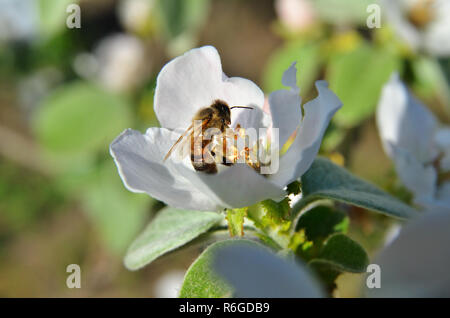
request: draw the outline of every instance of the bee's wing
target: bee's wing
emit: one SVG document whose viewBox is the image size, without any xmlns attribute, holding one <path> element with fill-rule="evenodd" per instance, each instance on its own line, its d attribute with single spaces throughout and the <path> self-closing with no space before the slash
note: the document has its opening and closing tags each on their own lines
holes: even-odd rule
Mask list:
<svg viewBox="0 0 450 318">
<path fill-rule="evenodd" d="M 170 155 L 177 145 L 181 142 L 183 138 L 187 136 L 190 131 L 193 130 L 193 124 L 191 124 L 179 138 L 173 145 L 167 153 L 164 158 L 163 161 L 166 161 Z M 184 143 L 185 142 L 189 140 L 190 139 L 185 139 Z"/>
<path fill-rule="evenodd" d="M 203 131 L 203 128 L 207 126 L 207 125 L 210 120 L 210 118 L 208 118 L 203 120 L 201 125 L 193 127 L 195 126 L 192 123 L 173 145 L 166 155 L 163 160 L 164 161 L 168 158 L 178 144 L 182 145 L 186 145 L 186 143 L 191 141 L 190 138 L 186 138 L 185 137 L 189 135 L 189 136 L 193 135 L 193 139 L 196 140 Z M 182 151 L 183 154 L 187 153 L 186 151 Z M 184 138 L 186 139 L 181 143 L 180 143 L 183 139 Z M 182 150 L 183 148 L 179 149 Z"/>
</svg>

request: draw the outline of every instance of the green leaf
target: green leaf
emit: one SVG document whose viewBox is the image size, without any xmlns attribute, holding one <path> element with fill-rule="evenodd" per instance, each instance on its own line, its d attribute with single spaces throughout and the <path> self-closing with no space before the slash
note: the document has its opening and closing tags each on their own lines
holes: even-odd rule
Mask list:
<svg viewBox="0 0 450 318">
<path fill-rule="evenodd" d="M 101 149 L 106 150 L 108 145 L 124 128 L 129 126 L 131 119 L 131 108 L 125 101 L 94 86 L 83 82 L 77 82 L 62 87 L 45 99 L 34 119 L 33 125 L 36 136 L 42 145 L 51 152 L 64 155 L 83 154 Z"/>
<path fill-rule="evenodd" d="M 125 266 L 131 270 L 136 270 L 150 263 L 158 257 L 183 245 L 189 242 L 219 223 L 224 219 L 223 215 L 213 212 L 191 211 L 180 210 L 171 208 L 166 208 L 159 212 L 155 218 L 131 245 L 125 257 Z"/>
<path fill-rule="evenodd" d="M 296 231 L 304 229 L 307 241 L 312 241 L 325 240 L 329 235 L 340 232 L 346 233 L 349 223 L 349 219 L 345 213 L 341 211 L 339 211 L 327 206 L 318 206 L 307 211 L 301 215 L 296 226 Z"/>
<path fill-rule="evenodd" d="M 183 285 L 180 292 L 180 297 L 193 298 L 206 297 L 210 298 L 225 297 L 320 297 L 322 293 L 320 288 L 310 275 L 307 269 L 278 257 L 268 249 L 257 243 L 249 240 L 235 239 L 215 243 L 207 248 L 191 266 L 187 272 Z"/>
<path fill-rule="evenodd" d="M 331 59 L 329 66 L 327 75 L 330 85 L 330 89 L 336 93 L 343 103 L 343 107 L 336 114 L 334 119 L 337 124 L 344 127 L 353 127 L 372 115 L 375 109 L 382 87 L 389 78 L 393 71 L 400 69 L 400 59 L 390 51 L 386 49 L 376 49 L 364 43 L 352 51 L 338 54 Z M 361 74 L 365 78 L 361 81 Z"/>
<path fill-rule="evenodd" d="M 243 225 L 244 227 L 244 220 L 247 215 L 247 208 L 241 208 L 239 209 L 233 209 L 227 210 L 227 214 L 226 218 L 228 223 L 228 227 L 230 234 L 231 237 L 236 236 L 243 236 L 244 234 Z"/>
<path fill-rule="evenodd" d="M 296 195 L 300 194 L 301 190 L 301 186 L 300 182 L 296 181 L 293 182 L 287 185 L 286 193 Z"/>
<path fill-rule="evenodd" d="M 364 249 L 357 243 L 348 237 L 342 234 L 335 234 L 328 239 L 322 248 L 318 257 L 309 262 L 310 267 L 311 266 L 327 285 L 330 291 L 336 287 L 334 282 L 339 275 L 344 272 L 361 273 L 365 272 L 369 263 L 369 259 Z"/>
<path fill-rule="evenodd" d="M 307 204 L 319 199 L 332 199 L 382 213 L 397 218 L 409 218 L 417 215 L 417 211 L 373 185 L 353 175 L 345 169 L 336 165 L 327 159 L 318 157 L 307 172 L 301 178 L 303 189 L 303 197 L 295 206 L 292 213 L 294 218 Z"/>
<path fill-rule="evenodd" d="M 266 213 L 266 217 L 273 220 L 277 222 L 280 222 L 287 219 L 289 215 L 290 209 L 289 202 L 289 198 L 285 198 L 279 202 L 269 199 L 260 202 L 262 208 Z"/>
<path fill-rule="evenodd" d="M 367 254 L 363 248 L 359 244 L 343 234 L 337 233 L 330 237 L 323 246 L 318 258 L 314 261 L 319 261 L 326 263 L 340 271 L 359 273 L 365 272 L 369 261 Z"/>
<path fill-rule="evenodd" d="M 315 80 L 318 75 L 322 63 L 322 59 L 320 53 L 320 45 L 316 43 L 293 42 L 276 51 L 269 61 L 264 72 L 263 80 L 265 91 L 270 92 L 281 89 L 287 89 L 282 84 L 281 80 L 284 72 L 288 69 L 293 62 L 297 62 L 297 82 L 301 90 L 301 95 L 308 92 L 312 87 Z"/>
<path fill-rule="evenodd" d="M 220 248 L 232 244 L 236 240 L 224 240 L 226 241 L 217 242 L 209 246 L 191 265 L 186 273 L 179 295 L 180 298 L 220 298 L 231 297 L 233 294 L 233 290 L 213 269 L 214 256 Z M 249 244 L 257 244 L 253 242 Z"/>
</svg>

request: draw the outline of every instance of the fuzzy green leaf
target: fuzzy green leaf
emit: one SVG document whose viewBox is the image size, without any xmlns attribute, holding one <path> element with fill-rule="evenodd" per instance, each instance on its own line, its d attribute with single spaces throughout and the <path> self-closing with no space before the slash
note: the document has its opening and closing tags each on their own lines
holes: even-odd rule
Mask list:
<svg viewBox="0 0 450 318">
<path fill-rule="evenodd" d="M 296 231 L 304 229 L 307 241 L 325 240 L 329 235 L 340 232 L 346 232 L 348 226 L 349 220 L 345 213 L 326 206 L 319 206 L 307 211 L 301 215 L 296 226 Z"/>
<path fill-rule="evenodd" d="M 184 282 L 180 292 L 180 297 L 259 297 L 322 297 L 322 290 L 311 276 L 307 268 L 296 263 L 284 259 L 274 254 L 268 249 L 253 241 L 238 239 L 240 240 L 229 240 L 216 243 L 207 248 L 191 266 L 186 274 Z"/>
<path fill-rule="evenodd" d="M 218 242 L 211 245 L 198 257 L 188 270 L 185 276 L 183 284 L 180 291 L 179 297 L 184 298 L 216 298 L 231 297 L 233 294 L 233 289 L 221 278 L 217 274 L 213 269 L 214 256 L 220 248 L 234 243 L 236 240 L 226 240 L 224 241 Z"/>
<path fill-rule="evenodd" d="M 330 237 L 323 246 L 318 258 L 314 261 L 320 261 L 329 264 L 329 266 L 341 271 L 359 273 L 365 272 L 367 266 L 369 262 L 367 254 L 363 248 L 359 244 L 343 234 L 338 233 Z"/>
<path fill-rule="evenodd" d="M 365 272 L 369 263 L 369 259 L 364 249 L 357 243 L 343 234 L 335 234 L 328 239 L 322 248 L 318 257 L 309 262 L 309 264 L 321 278 L 328 287 L 330 291 L 335 288 L 335 280 L 340 274 L 344 272 L 361 273 Z"/>
<path fill-rule="evenodd" d="M 169 208 L 160 211 L 155 218 L 132 244 L 129 249 L 125 257 L 125 266 L 131 270 L 136 270 L 150 263 L 158 257 L 183 245 L 189 242 L 219 223 L 223 220 L 223 215 L 213 212 L 188 211 Z"/>
<path fill-rule="evenodd" d="M 373 185 L 353 175 L 345 169 L 336 165 L 327 159 L 319 157 L 315 160 L 310 168 L 301 178 L 303 189 L 302 187 L 304 197 L 296 205 L 293 210 L 294 217 L 309 203 L 318 199 L 331 199 L 362 207 L 371 210 L 379 212 L 397 218 L 410 218 L 418 215 L 417 211 Z"/>
</svg>

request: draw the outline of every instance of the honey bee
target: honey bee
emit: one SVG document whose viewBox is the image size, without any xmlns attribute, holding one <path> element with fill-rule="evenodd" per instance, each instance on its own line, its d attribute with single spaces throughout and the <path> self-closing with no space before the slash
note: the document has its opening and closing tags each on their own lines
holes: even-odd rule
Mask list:
<svg viewBox="0 0 450 318">
<path fill-rule="evenodd" d="M 183 143 L 190 141 L 190 146 L 191 162 L 195 170 L 210 174 L 215 174 L 218 170 L 214 158 L 215 154 L 214 151 L 208 151 L 207 147 L 211 144 L 213 138 L 205 138 L 205 132 L 209 129 L 213 128 L 219 131 L 223 134 L 227 128 L 230 128 L 231 120 L 231 109 L 238 108 L 253 109 L 252 107 L 242 106 L 235 106 L 229 107 L 227 103 L 221 100 L 215 100 L 211 106 L 200 109 L 194 116 L 192 120 L 192 123 L 173 145 L 164 158 L 164 162 L 169 157 L 174 149 L 184 139 Z M 224 155 L 222 158 L 219 158 L 222 164 L 227 165 L 233 165 Z M 201 121 L 201 125 L 195 129 L 194 124 L 197 121 Z M 226 141 L 222 141 L 223 153 L 225 153 Z M 201 141 L 197 141 L 197 138 L 201 138 Z"/>
</svg>

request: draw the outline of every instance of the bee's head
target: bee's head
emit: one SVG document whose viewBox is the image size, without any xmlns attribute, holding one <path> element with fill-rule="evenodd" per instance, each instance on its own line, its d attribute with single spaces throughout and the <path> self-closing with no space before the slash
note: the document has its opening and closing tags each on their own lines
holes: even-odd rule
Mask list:
<svg viewBox="0 0 450 318">
<path fill-rule="evenodd" d="M 230 108 L 227 104 L 227 103 L 221 100 L 217 100 L 213 103 L 212 108 L 214 108 L 217 112 L 218 116 L 222 119 L 223 124 L 228 125 L 232 124 L 231 123 L 231 119 Z"/>
<path fill-rule="evenodd" d="M 253 109 L 252 107 L 244 106 L 235 106 L 229 107 L 227 103 L 221 100 L 215 100 L 212 106 L 210 106 L 216 110 L 218 115 L 222 120 L 223 124 L 228 125 L 232 124 L 231 123 L 231 109 L 236 108 Z"/>
</svg>

